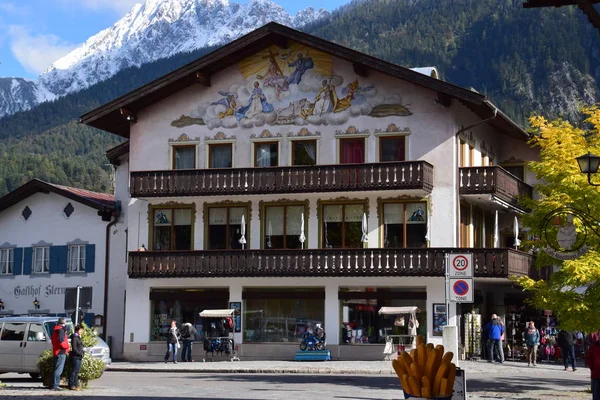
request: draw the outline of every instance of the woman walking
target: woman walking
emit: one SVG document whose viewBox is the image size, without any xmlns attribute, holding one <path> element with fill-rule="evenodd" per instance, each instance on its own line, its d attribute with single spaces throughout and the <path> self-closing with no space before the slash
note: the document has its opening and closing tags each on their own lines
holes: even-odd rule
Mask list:
<svg viewBox="0 0 600 400">
<path fill-rule="evenodd" d="M 527 346 L 527 352 L 528 366 L 536 366 L 537 356 L 537 351 L 540 341 L 540 336 L 539 332 L 535 326 L 533 321 L 530 321 L 528 328 L 525 333 L 525 342 Z"/>
<path fill-rule="evenodd" d="M 179 341 L 180 337 L 180 333 L 176 325 L 176 321 L 172 319 L 171 325 L 167 334 L 167 340 L 166 338 L 167 346 L 167 351 L 164 358 L 166 364 L 170 357 L 171 353 L 173 353 L 173 362 L 177 365 L 177 357 L 178 349 L 180 346 Z"/>
<path fill-rule="evenodd" d="M 83 332 L 83 326 L 79 324 L 74 327 L 74 332 L 71 336 L 71 350 L 69 354 L 71 363 L 71 372 L 69 377 L 68 386 L 68 390 L 79 390 L 79 386 L 78 375 L 80 371 L 83 357 L 84 353 L 84 348 L 82 343 L 81 336 Z"/>
</svg>

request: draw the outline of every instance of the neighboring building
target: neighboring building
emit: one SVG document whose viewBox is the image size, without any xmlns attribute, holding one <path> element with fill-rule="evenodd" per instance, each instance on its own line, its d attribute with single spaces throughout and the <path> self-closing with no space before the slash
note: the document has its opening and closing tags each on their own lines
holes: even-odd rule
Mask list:
<svg viewBox="0 0 600 400">
<path fill-rule="evenodd" d="M 502 313 L 508 300 L 522 296 L 509 279 L 513 275 L 535 274 L 531 255 L 511 249 L 514 216 L 524 212 L 516 197 L 532 194 L 530 175 L 523 163 L 538 156 L 526 143 L 529 135 L 480 94 L 437 79 L 429 67 L 424 75 L 276 24 L 271 23 L 145 86 L 82 116 L 82 122 L 130 140 L 107 153 L 118 169 L 117 198 L 126 204 L 128 267 L 124 357 L 130 360 L 160 360 L 164 354 L 164 333 L 169 319 L 193 322 L 203 331 L 199 311 L 242 305 L 241 327 L 234 335 L 241 357 L 290 359 L 302 332 L 317 322 L 324 323 L 333 357 L 345 359 L 381 359 L 385 333 L 401 330 L 393 317 L 377 315 L 381 306 L 419 306 L 419 332 L 432 342 L 442 342 L 438 324 L 444 301 L 444 255 L 448 252 L 473 251 L 475 262 L 475 306 L 483 313 Z M 473 308 L 470 304 L 450 308 L 450 321 Z M 500 248 L 494 248 L 494 218 L 499 209 Z"/>
<path fill-rule="evenodd" d="M 53 184 L 35 179 L 0 198 L 0 299 L 2 303 L 0 315 L 30 315 L 71 316 L 76 307 L 74 303 L 65 302 L 66 289 L 79 286 L 91 289 L 91 308 L 87 302 L 88 298 L 81 296 L 84 321 L 90 326 L 97 326 L 101 332 L 106 327 L 108 340 L 112 347 L 114 358 L 122 349 L 125 276 L 124 270 L 111 272 L 112 276 L 106 274 L 106 259 L 108 231 L 119 213 L 119 206 L 112 195 Z M 109 278 L 113 280 L 109 283 L 111 302 L 105 302 L 105 283 Z"/>
</svg>

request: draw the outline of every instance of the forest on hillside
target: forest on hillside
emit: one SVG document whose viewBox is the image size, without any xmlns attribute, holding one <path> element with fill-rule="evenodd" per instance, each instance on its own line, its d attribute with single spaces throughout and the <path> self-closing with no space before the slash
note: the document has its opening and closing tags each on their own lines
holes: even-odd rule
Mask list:
<svg viewBox="0 0 600 400">
<path fill-rule="evenodd" d="M 305 32 L 407 67 L 436 66 L 445 80 L 464 87 L 472 87 L 484 94 L 516 121 L 525 125 L 531 113 L 541 113 L 551 117 L 576 118 L 576 109 L 580 102 L 595 101 L 598 97 L 598 82 L 600 78 L 600 36 L 576 7 L 528 10 L 521 7 L 522 0 L 457 0 L 451 1 L 429 0 L 359 0 L 351 3 L 334 12 L 329 19 L 304 27 Z M 77 123 L 78 116 L 120 96 L 194 60 L 215 48 L 185 53 L 136 68 L 126 68 L 110 79 L 82 91 L 39 106 L 34 109 L 0 119 L 0 195 L 6 194 L 34 177 L 52 182 L 101 191 L 111 191 L 110 170 L 104 151 L 122 142 L 121 138 Z"/>
</svg>

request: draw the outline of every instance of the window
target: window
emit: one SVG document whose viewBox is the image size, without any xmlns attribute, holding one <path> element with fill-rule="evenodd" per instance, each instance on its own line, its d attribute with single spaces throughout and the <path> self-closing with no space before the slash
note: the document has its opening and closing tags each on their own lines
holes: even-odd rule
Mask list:
<svg viewBox="0 0 600 400">
<path fill-rule="evenodd" d="M 305 211 L 305 205 L 269 205 L 265 207 L 265 219 L 263 247 L 266 249 L 298 249 L 302 248 L 302 242 L 300 241 L 302 216 Z"/>
<path fill-rule="evenodd" d="M 240 242 L 242 235 L 242 216 L 244 216 L 245 223 L 244 227 L 245 231 L 243 235 L 247 245 L 250 241 L 249 236 L 250 229 L 248 217 L 248 206 L 231 206 L 229 207 L 209 207 L 208 212 L 207 244 L 207 248 L 211 250 L 230 249 L 242 249 L 242 245 Z"/>
<path fill-rule="evenodd" d="M 424 202 L 418 202 L 412 203 L 409 202 L 405 203 L 384 203 L 382 207 L 383 213 L 383 248 L 399 248 L 422 247 L 426 247 L 427 215 L 427 204 Z"/>
<path fill-rule="evenodd" d="M 69 247 L 69 272 L 85 272 L 86 245 L 73 245 Z"/>
<path fill-rule="evenodd" d="M 504 166 L 504 165 L 501 167 L 522 181 L 524 181 L 524 166 L 522 165 L 510 165 Z"/>
<path fill-rule="evenodd" d="M 22 341 L 25 335 L 26 323 L 14 323 L 6 322 L 2 331 L 1 339 L 0 340 L 5 341 Z"/>
<path fill-rule="evenodd" d="M 405 136 L 396 136 L 394 137 L 379 137 L 379 159 L 381 162 L 396 161 L 405 161 Z"/>
<path fill-rule="evenodd" d="M 175 250 L 192 250 L 192 212 L 191 208 L 153 208 L 153 223 L 152 250 L 162 251 Z"/>
<path fill-rule="evenodd" d="M 360 138 L 356 139 L 339 139 L 340 143 L 340 155 L 339 159 L 341 164 L 364 163 L 365 161 L 365 142 L 364 138 Z"/>
<path fill-rule="evenodd" d="M 172 169 L 192 169 L 196 168 L 196 145 L 189 145 L 183 146 L 179 146 L 172 146 L 172 154 L 173 158 L 172 163 Z"/>
<path fill-rule="evenodd" d="M 225 143 L 223 144 L 209 144 L 209 163 L 208 168 L 231 168 L 233 164 L 232 153 L 232 143 Z"/>
<path fill-rule="evenodd" d="M 461 203 L 460 208 L 460 243 L 461 247 L 470 247 L 470 226 L 471 222 L 470 213 L 470 206 Z"/>
<path fill-rule="evenodd" d="M 14 261 L 14 249 L 0 249 L 0 275 L 5 275 L 13 273 Z"/>
<path fill-rule="evenodd" d="M 49 253 L 50 247 L 33 247 L 34 255 L 33 264 L 33 273 L 49 273 Z"/>
<path fill-rule="evenodd" d="M 271 142 L 267 143 L 254 143 L 255 153 L 255 167 L 263 167 L 278 166 L 278 150 L 279 146 L 278 142 Z"/>
<path fill-rule="evenodd" d="M 309 166 L 316 165 L 317 161 L 317 140 L 293 140 L 292 143 L 292 165 L 297 166 Z"/>
<path fill-rule="evenodd" d="M 326 204 L 322 206 L 323 219 L 322 232 L 322 248 L 359 248 L 363 247 L 362 236 L 362 221 L 365 210 L 365 203 L 359 203 L 357 204 Z"/>
<path fill-rule="evenodd" d="M 44 330 L 41 324 L 37 324 L 31 323 L 29 326 L 29 328 L 27 336 L 27 341 L 46 341 L 46 337 L 44 331 Z"/>
</svg>

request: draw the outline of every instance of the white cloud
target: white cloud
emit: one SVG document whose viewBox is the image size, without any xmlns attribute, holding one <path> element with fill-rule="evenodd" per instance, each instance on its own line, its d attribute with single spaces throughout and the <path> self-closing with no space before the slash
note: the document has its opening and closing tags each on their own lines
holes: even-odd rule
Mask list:
<svg viewBox="0 0 600 400">
<path fill-rule="evenodd" d="M 13 54 L 19 63 L 29 72 L 40 73 L 52 64 L 56 60 L 67 54 L 78 46 L 77 44 L 68 43 L 62 40 L 57 36 L 52 34 L 46 34 L 32 35 L 30 31 L 27 27 L 16 25 L 9 26 L 10 47 Z"/>
<path fill-rule="evenodd" d="M 73 8 L 79 8 L 81 7 L 95 11 L 104 10 L 108 9 L 114 11 L 120 15 L 118 16 L 123 16 L 131 10 L 135 4 L 144 4 L 146 0 L 59 0 L 64 7 Z"/>
</svg>

